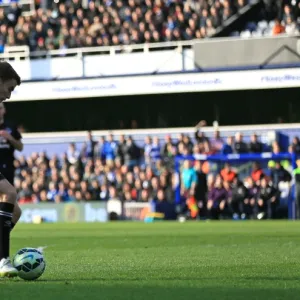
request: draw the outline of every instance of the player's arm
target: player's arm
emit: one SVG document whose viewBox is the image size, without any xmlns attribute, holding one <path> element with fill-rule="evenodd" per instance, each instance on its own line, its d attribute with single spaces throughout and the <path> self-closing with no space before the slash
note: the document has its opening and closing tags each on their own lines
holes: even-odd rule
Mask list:
<svg viewBox="0 0 300 300">
<path fill-rule="evenodd" d="M 23 144 L 21 140 L 19 140 L 15 139 L 11 134 L 9 139 L 8 139 L 10 143 L 16 150 L 21 151 L 23 150 Z"/>
<path fill-rule="evenodd" d="M 9 142 L 16 150 L 21 151 L 23 150 L 23 144 L 21 138 L 21 134 L 17 131 L 16 131 L 11 134 L 8 132 L 4 130 L 3 130 L 1 131 L 0 132 L 0 136 L 1 136 L 8 140 Z"/>
<path fill-rule="evenodd" d="M 10 135 L 11 135 L 11 139 L 10 142 L 11 144 L 16 150 L 21 151 L 22 151 L 24 147 L 23 144 L 22 140 L 22 136 L 18 129 L 16 128 L 14 128 L 14 129 Z"/>
</svg>

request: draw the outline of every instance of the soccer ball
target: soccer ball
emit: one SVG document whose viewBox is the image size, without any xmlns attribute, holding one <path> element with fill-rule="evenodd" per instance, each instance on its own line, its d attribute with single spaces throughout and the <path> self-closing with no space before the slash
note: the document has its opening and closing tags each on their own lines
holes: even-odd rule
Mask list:
<svg viewBox="0 0 300 300">
<path fill-rule="evenodd" d="M 40 277 L 43 273 L 45 269 L 46 265 L 42 252 L 40 250 L 33 248 L 21 248 L 17 253 L 13 259 L 13 266 L 19 271 L 18 276 L 23 279 L 26 280 L 34 280 Z"/>
</svg>

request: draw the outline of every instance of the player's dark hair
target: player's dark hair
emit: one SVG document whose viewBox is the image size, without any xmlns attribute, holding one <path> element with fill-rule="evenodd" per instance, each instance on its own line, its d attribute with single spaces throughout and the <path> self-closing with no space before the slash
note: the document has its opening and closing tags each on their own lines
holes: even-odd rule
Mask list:
<svg viewBox="0 0 300 300">
<path fill-rule="evenodd" d="M 6 62 L 0 62 L 0 78 L 4 81 L 6 81 L 11 79 L 15 79 L 16 80 L 18 85 L 22 84 L 21 83 L 21 79 L 20 77 L 10 64 Z"/>
</svg>

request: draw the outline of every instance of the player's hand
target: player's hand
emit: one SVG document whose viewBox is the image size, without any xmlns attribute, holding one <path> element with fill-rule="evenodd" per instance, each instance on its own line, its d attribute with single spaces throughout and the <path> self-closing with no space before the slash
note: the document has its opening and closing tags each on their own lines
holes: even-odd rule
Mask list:
<svg viewBox="0 0 300 300">
<path fill-rule="evenodd" d="M 7 140 L 11 140 L 12 138 L 11 134 L 5 130 L 1 130 L 0 132 L 0 136 L 6 139 Z"/>
</svg>

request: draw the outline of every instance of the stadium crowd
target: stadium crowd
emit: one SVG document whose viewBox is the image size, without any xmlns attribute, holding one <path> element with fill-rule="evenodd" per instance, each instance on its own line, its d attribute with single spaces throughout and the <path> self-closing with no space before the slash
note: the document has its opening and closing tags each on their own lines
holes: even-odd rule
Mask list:
<svg viewBox="0 0 300 300">
<path fill-rule="evenodd" d="M 19 203 L 51 202 L 55 203 L 75 201 L 106 201 L 110 199 L 118 199 L 124 202 L 145 202 L 154 201 L 174 203 L 176 190 L 179 182 L 179 178 L 174 171 L 174 157 L 180 155 L 184 157 L 192 154 L 196 157 L 201 154 L 260 153 L 266 151 L 271 151 L 276 154 L 281 152 L 278 142 L 273 142 L 271 149 L 266 145 L 260 142 L 256 134 L 252 135 L 249 143 L 245 142 L 242 134 L 236 133 L 235 137 L 229 136 L 225 142 L 220 135 L 220 131 L 215 132 L 214 137 L 209 139 L 202 130 L 196 130 L 193 140 L 188 135 L 180 134 L 176 140 L 167 135 L 163 143 L 158 137 L 146 136 L 143 147 L 139 147 L 132 138 L 121 135 L 117 142 L 111 134 L 95 141 L 91 132 L 81 149 L 77 149 L 75 144 L 71 144 L 61 158 L 56 156 L 49 159 L 46 153 L 34 153 L 29 157 L 21 157 L 15 160 L 16 173 L 15 184 L 19 194 Z M 187 214 L 192 217 L 202 216 L 212 218 L 238 217 L 249 218 L 257 215 L 261 216 L 275 217 L 281 192 L 288 189 L 292 179 L 290 171 L 290 161 L 277 162 L 269 161 L 266 172 L 258 163 L 253 163 L 252 172 L 240 179 L 238 175 L 238 168 L 231 167 L 227 162 L 222 169 L 215 169 L 207 162 L 197 161 L 193 164 L 190 160 L 185 160 L 181 168 L 181 204 L 177 208 L 177 212 Z M 300 140 L 296 137 L 288 150 L 293 152 L 300 153 Z"/>
<path fill-rule="evenodd" d="M 222 1 L 217 0 L 212 2 L 208 1 L 156 0 L 120 0 L 90 1 L 87 9 L 83 8 L 80 0 L 72 0 L 68 1 L 62 1 L 58 4 L 52 1 L 52 7 L 45 11 L 41 8 L 33 11 L 31 16 L 23 16 L 17 3 L 12 3 L 8 8 L 0 7 L 0 44 L 3 50 L 3 46 L 28 45 L 32 51 L 36 51 L 82 47 L 117 45 L 124 45 L 144 43 L 198 39 L 212 36 L 220 25 L 247 4 L 245 0 L 239 0 L 235 2 L 226 0 Z"/>
<path fill-rule="evenodd" d="M 287 2 L 279 2 L 274 6 L 278 6 L 274 13 L 274 7 L 270 7 L 262 14 L 262 19 L 258 22 L 249 21 L 246 25 L 245 30 L 241 32 L 232 32 L 232 36 L 240 36 L 245 38 L 253 36 L 253 37 L 268 36 L 275 36 L 283 34 L 292 35 L 298 35 L 300 26 L 300 7 L 299 3 L 291 1 L 290 4 L 287 0 Z"/>
<path fill-rule="evenodd" d="M 29 14 L 23 15 L 21 6 L 14 2 L 8 6 L 0 7 L 0 53 L 4 51 L 4 46 L 21 46 L 28 45 L 31 51 L 62 50 L 61 55 L 65 55 L 63 50 L 70 48 L 101 46 L 113 46 L 198 39 L 214 36 L 218 28 L 229 18 L 239 12 L 249 1 L 243 0 L 232 1 L 226 0 L 205 1 L 177 0 L 119 0 L 89 1 L 88 7 L 83 6 L 81 0 L 63 0 L 59 1 L 49 1 L 48 9 L 43 9 L 39 6 Z M 250 19 L 246 26 L 246 30 L 241 33 L 233 31 L 231 35 L 251 36 L 287 34 L 295 35 L 299 33 L 299 26 L 300 4 L 288 1 L 272 4 L 275 1 L 269 1 L 271 4 L 262 9 L 263 20 L 258 23 Z"/>
</svg>

